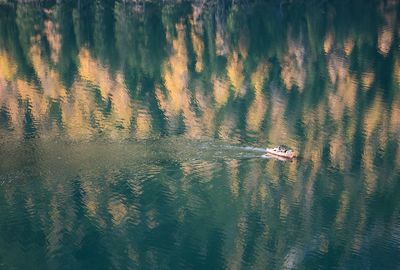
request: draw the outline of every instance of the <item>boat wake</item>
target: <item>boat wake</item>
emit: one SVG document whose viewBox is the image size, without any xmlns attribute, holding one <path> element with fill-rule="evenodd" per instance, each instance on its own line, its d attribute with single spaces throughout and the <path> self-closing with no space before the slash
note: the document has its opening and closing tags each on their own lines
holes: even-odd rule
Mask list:
<svg viewBox="0 0 400 270">
<path fill-rule="evenodd" d="M 261 152 L 265 153 L 266 151 L 266 149 L 264 148 L 252 147 L 248 146 L 246 147 L 242 147 L 244 151 L 245 150 L 250 151 Z"/>
</svg>

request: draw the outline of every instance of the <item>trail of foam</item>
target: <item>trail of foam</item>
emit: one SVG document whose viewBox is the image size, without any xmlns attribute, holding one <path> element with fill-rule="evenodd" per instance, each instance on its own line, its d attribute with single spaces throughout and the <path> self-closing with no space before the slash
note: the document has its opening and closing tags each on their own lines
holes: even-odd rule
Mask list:
<svg viewBox="0 0 400 270">
<path fill-rule="evenodd" d="M 247 146 L 249 147 L 243 147 L 242 146 L 243 150 L 252 151 L 260 152 L 264 152 L 266 151 L 265 148 L 251 147 Z"/>
<path fill-rule="evenodd" d="M 264 152 L 265 154 L 265 148 L 254 147 L 248 146 L 244 147 L 238 146 L 227 146 L 227 148 L 240 150 L 247 151 L 260 152 Z"/>
</svg>

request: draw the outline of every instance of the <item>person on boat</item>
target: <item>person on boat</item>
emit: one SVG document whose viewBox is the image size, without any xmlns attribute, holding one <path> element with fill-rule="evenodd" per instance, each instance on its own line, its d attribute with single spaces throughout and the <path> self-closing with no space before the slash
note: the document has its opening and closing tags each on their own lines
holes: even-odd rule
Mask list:
<svg viewBox="0 0 400 270">
<path fill-rule="evenodd" d="M 285 153 L 288 152 L 288 149 L 285 149 L 287 148 L 281 145 L 278 146 L 278 151 Z"/>
</svg>

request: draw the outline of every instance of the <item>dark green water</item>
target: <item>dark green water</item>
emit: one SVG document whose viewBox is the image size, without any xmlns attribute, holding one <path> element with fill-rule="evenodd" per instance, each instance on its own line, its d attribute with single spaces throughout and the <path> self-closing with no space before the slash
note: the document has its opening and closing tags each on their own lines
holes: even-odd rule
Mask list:
<svg viewBox="0 0 400 270">
<path fill-rule="evenodd" d="M 400 5 L 395 1 L 331 1 L 245 2 L 151 3 L 130 4 L 119 1 L 82 1 L 66 3 L 39 2 L 12 4 L 0 0 L 0 269 L 400 269 Z M 262 158 L 261 148 L 285 143 L 301 156 L 291 162 Z"/>
</svg>

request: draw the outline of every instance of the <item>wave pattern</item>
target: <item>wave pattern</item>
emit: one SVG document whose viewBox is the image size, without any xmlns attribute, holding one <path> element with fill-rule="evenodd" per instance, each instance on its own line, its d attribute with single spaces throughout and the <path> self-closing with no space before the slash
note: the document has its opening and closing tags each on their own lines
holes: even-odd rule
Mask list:
<svg viewBox="0 0 400 270">
<path fill-rule="evenodd" d="M 313 5 L 297 1 L 278 5 L 257 1 L 157 3 L 149 1 L 137 4 L 126 1 L 80 1 L 74 2 L 0 3 L 0 268 L 11 269 L 239 269 L 301 269 L 318 268 L 397 269 L 400 250 L 398 182 L 400 174 L 400 106 L 399 3 L 395 1 L 353 1 L 345 8 L 334 0 Z M 301 156 L 292 162 L 261 158 L 266 146 L 286 144 Z"/>
</svg>

